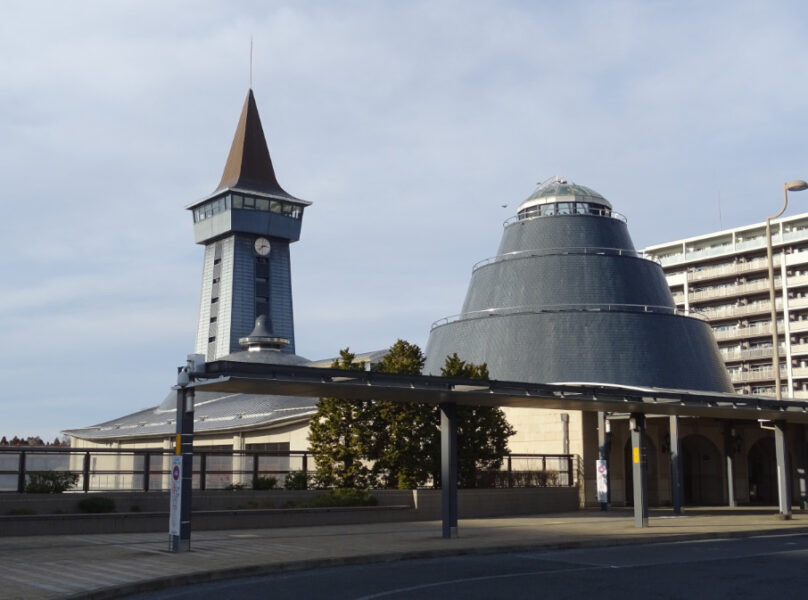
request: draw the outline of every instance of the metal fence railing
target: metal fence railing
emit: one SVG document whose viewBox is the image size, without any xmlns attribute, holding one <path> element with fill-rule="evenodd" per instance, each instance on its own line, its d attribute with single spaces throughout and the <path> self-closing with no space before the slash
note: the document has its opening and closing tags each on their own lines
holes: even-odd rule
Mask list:
<svg viewBox="0 0 808 600">
<path fill-rule="evenodd" d="M 93 492 L 100 491 L 165 491 L 170 489 L 170 468 L 173 451 L 157 448 L 127 449 L 109 449 L 101 448 L 85 449 L 42 446 L 0 447 L 0 492 L 24 492 L 32 474 L 45 472 L 70 473 L 77 477 L 73 491 Z M 285 479 L 290 473 L 302 471 L 312 474 L 316 465 L 307 451 L 262 451 L 202 450 L 194 453 L 193 487 L 200 490 L 251 487 L 256 479 L 274 477 L 278 486 L 282 487 Z M 578 485 L 580 459 L 575 455 L 555 454 L 508 454 L 500 470 L 479 472 L 478 483 L 479 487 L 527 487 L 546 486 L 561 487 Z"/>
</svg>

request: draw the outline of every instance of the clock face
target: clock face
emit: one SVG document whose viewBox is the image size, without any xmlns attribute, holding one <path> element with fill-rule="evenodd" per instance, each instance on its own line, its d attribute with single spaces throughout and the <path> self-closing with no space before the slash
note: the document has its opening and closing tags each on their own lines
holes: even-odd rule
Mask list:
<svg viewBox="0 0 808 600">
<path fill-rule="evenodd" d="M 270 254 L 271 246 L 269 240 L 263 237 L 260 237 L 255 240 L 254 247 L 256 253 L 261 256 L 267 256 Z"/>
</svg>

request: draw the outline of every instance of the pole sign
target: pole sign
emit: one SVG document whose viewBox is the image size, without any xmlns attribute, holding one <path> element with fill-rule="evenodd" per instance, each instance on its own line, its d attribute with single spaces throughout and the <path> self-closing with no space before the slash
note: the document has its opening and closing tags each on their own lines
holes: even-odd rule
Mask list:
<svg viewBox="0 0 808 600">
<path fill-rule="evenodd" d="M 180 536 L 181 512 L 182 474 L 182 456 L 171 456 L 170 506 L 169 531 L 169 535 L 174 536 Z"/>
<path fill-rule="evenodd" d="M 597 494 L 598 502 L 603 503 L 608 503 L 608 469 L 606 460 L 596 460 L 597 486 Z"/>
</svg>

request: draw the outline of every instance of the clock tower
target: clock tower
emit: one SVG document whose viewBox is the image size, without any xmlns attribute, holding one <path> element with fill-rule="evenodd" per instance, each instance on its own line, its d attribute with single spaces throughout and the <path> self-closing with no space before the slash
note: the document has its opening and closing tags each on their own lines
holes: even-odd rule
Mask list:
<svg viewBox="0 0 808 600">
<path fill-rule="evenodd" d="M 195 242 L 205 246 L 198 328 L 195 347 L 195 353 L 204 354 L 209 362 L 240 350 L 239 339 L 250 335 L 258 317 L 264 316 L 271 325 L 273 335 L 290 340 L 282 352 L 295 353 L 289 244 L 299 239 L 304 209 L 310 202 L 293 197 L 281 188 L 276 178 L 253 93 L 250 89 L 247 95 L 220 183 L 211 195 L 186 207 L 193 215 Z"/>
</svg>

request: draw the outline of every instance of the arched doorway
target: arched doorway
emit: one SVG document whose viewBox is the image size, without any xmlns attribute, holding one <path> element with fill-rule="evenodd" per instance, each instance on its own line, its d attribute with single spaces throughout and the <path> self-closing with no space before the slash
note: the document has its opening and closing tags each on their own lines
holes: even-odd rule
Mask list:
<svg viewBox="0 0 808 600">
<path fill-rule="evenodd" d="M 657 454 L 656 447 L 646 434 L 645 438 L 647 461 L 647 471 L 646 475 L 648 491 L 648 504 L 652 506 L 659 506 L 659 489 L 657 470 Z M 631 440 L 629 436 L 624 449 L 625 488 L 626 506 L 633 506 L 633 469 Z"/>
<path fill-rule="evenodd" d="M 759 439 L 750 449 L 748 455 L 749 491 L 751 503 L 772 505 L 778 503 L 776 454 L 773 436 Z"/>
<path fill-rule="evenodd" d="M 681 443 L 682 451 L 682 474 L 684 493 L 684 501 L 686 505 L 721 505 L 724 500 L 724 479 L 721 462 L 721 454 L 713 443 L 707 438 L 701 435 L 693 434 L 683 438 Z"/>
</svg>

